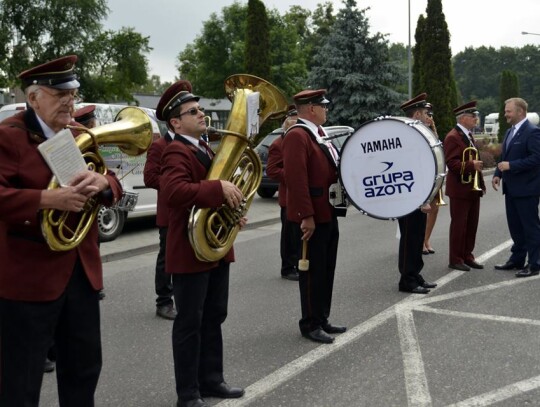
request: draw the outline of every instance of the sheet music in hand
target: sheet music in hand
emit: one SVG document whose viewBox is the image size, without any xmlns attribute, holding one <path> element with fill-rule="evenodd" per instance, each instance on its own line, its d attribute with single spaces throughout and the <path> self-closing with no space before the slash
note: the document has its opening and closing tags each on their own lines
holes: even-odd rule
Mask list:
<svg viewBox="0 0 540 407">
<path fill-rule="evenodd" d="M 67 186 L 76 174 L 87 170 L 87 165 L 82 155 L 70 130 L 64 129 L 59 132 L 54 136 L 38 146 L 39 151 L 45 160 L 61 186 Z"/>
</svg>

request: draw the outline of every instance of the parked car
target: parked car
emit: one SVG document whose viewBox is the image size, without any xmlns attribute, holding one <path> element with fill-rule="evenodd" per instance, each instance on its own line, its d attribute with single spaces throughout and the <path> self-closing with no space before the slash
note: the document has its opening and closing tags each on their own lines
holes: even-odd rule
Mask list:
<svg viewBox="0 0 540 407">
<path fill-rule="evenodd" d="M 264 198 L 272 198 L 278 190 L 279 182 L 268 177 L 266 173 L 266 167 L 268 156 L 269 147 L 275 139 L 283 134 L 283 128 L 279 128 L 274 130 L 262 139 L 262 140 L 255 148 L 262 162 L 263 174 L 261 183 L 257 191 L 258 195 Z M 353 127 L 345 126 L 329 126 L 324 128 L 327 134 L 327 139 L 331 141 L 339 152 L 345 141 L 354 131 Z"/>
<path fill-rule="evenodd" d="M 100 241 L 105 242 L 114 240 L 120 235 L 127 219 L 155 215 L 157 206 L 157 191 L 144 185 L 143 176 L 143 171 L 146 160 L 146 153 L 138 156 L 129 156 L 123 153 L 115 145 L 100 145 L 99 151 L 108 168 L 115 172 L 122 184 L 124 191 L 126 191 L 125 200 L 135 200 L 137 204 L 130 210 L 126 209 L 130 206 L 100 207 L 97 216 L 98 229 Z M 96 125 L 99 126 L 113 122 L 117 114 L 125 105 L 117 105 L 94 103 L 80 103 L 74 107 L 78 109 L 90 104 L 95 105 Z M 162 136 L 167 131 L 165 123 L 157 120 L 154 109 L 140 107 L 150 118 L 152 125 L 154 139 Z M 26 108 L 25 102 L 3 106 L 0 110 L 0 115 L 2 119 L 13 115 Z"/>
</svg>

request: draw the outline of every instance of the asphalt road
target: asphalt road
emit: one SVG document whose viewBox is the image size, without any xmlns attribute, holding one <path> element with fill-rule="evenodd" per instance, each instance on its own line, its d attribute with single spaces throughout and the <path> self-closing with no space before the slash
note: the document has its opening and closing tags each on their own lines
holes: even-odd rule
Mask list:
<svg viewBox="0 0 540 407">
<path fill-rule="evenodd" d="M 502 196 L 490 189 L 482 201 L 480 222 L 475 255 L 487 267 L 482 271 L 460 272 L 447 269 L 449 208 L 441 207 L 432 242 L 437 254 L 425 256 L 424 278 L 440 283 L 430 294 L 423 296 L 398 293 L 396 222 L 371 219 L 353 210 L 340 223 L 341 234 L 331 322 L 348 326 L 349 330 L 330 345 L 318 345 L 301 337 L 297 326 L 300 310 L 297 284 L 280 278 L 278 247 L 280 224 L 272 223 L 241 232 L 235 244 L 237 261 L 232 267 L 228 318 L 224 325 L 225 373 L 227 382 L 247 388 L 245 397 L 237 400 L 208 399 L 210 404 L 222 407 L 253 406 L 269 407 L 288 406 L 308 407 L 357 406 L 540 406 L 540 328 L 539 277 L 518 280 L 511 272 L 493 270 L 493 265 L 507 260 L 510 245 Z M 153 278 L 156 251 L 105 263 L 106 298 L 102 303 L 102 329 L 104 364 L 96 398 L 96 406 L 173 407 L 176 401 L 171 346 L 171 322 L 155 317 Z M 57 406 L 54 374 L 45 374 L 42 395 L 42 406 Z M 124 239 L 136 246 L 142 232 L 130 231 Z"/>
</svg>

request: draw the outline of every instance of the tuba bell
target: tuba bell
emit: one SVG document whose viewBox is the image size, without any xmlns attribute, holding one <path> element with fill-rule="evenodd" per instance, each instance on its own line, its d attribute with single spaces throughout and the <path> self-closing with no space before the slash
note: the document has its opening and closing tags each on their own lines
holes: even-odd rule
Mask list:
<svg viewBox="0 0 540 407">
<path fill-rule="evenodd" d="M 153 135 L 152 126 L 149 116 L 142 110 L 135 107 L 126 107 L 119 111 L 113 123 L 97 127 L 91 130 L 81 127 L 68 126 L 68 128 L 82 131 L 76 138 L 76 143 L 84 158 L 89 169 L 105 175 L 108 171 L 105 163 L 99 152 L 99 145 L 116 145 L 125 154 L 135 156 L 143 153 L 151 146 Z M 42 233 L 52 251 L 67 251 L 77 247 L 85 237 L 91 228 L 99 209 L 97 199 L 93 197 L 87 201 L 82 211 L 78 213 L 53 209 L 46 209 L 42 211 L 41 225 Z M 54 176 L 49 184 L 47 189 L 52 189 L 60 187 Z"/>
<path fill-rule="evenodd" d="M 288 104 L 284 95 L 274 86 L 265 80 L 255 76 L 243 74 L 229 76 L 225 82 L 225 89 L 228 97 L 233 103 L 229 117 L 224 130 L 216 130 L 222 134 L 222 139 L 207 175 L 207 180 L 228 180 L 237 186 L 242 192 L 244 196 L 244 200 L 239 208 L 235 209 L 225 206 L 214 209 L 206 209 L 193 208 L 190 215 L 188 227 L 189 240 L 199 261 L 213 262 L 223 258 L 230 250 L 239 231 L 238 221 L 246 214 L 262 179 L 262 166 L 259 158 L 250 145 L 249 133 L 247 127 L 247 104 L 248 96 L 254 92 L 259 92 L 259 117 L 261 125 L 267 118 L 280 117 L 286 112 Z"/>
</svg>

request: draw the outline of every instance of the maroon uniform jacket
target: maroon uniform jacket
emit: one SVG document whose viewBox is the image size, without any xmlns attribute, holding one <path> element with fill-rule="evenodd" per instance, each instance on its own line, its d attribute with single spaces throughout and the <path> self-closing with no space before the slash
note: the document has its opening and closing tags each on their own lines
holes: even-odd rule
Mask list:
<svg viewBox="0 0 540 407">
<path fill-rule="evenodd" d="M 157 205 L 156 224 L 160 227 L 168 227 L 168 209 L 166 204 L 160 191 L 160 184 L 161 162 L 162 154 L 167 145 L 172 141 L 169 132 L 163 136 L 157 139 L 153 142 L 148 151 L 145 165 L 143 173 L 144 178 L 144 182 L 146 186 L 157 190 Z"/>
<path fill-rule="evenodd" d="M 446 178 L 446 195 L 451 198 L 466 199 L 476 199 L 482 196 L 482 191 L 472 191 L 473 183 L 462 184 L 461 179 L 461 174 L 463 159 L 463 153 L 464 149 L 470 146 L 468 139 L 460 127 L 456 126 L 446 136 L 444 140 L 444 151 L 446 163 L 448 167 L 448 172 Z M 466 179 L 470 175 L 474 178 L 475 171 L 473 162 L 468 159 L 469 155 L 466 153 L 465 157 L 464 176 Z M 485 186 L 481 170 L 479 173 L 479 187 L 485 192 Z"/>
<path fill-rule="evenodd" d="M 286 134 L 283 141 L 283 157 L 286 174 L 287 199 L 286 204 L 288 221 L 299 223 L 306 217 L 314 216 L 315 223 L 323 223 L 330 222 L 334 215 L 334 209 L 329 200 L 329 186 L 337 182 L 337 169 L 335 164 L 315 138 L 306 128 L 297 125 L 302 123 L 300 119 L 296 125 L 292 126 Z"/>
<path fill-rule="evenodd" d="M 0 268 L 0 298 L 24 301 L 49 301 L 57 299 L 64 291 L 72 273 L 77 258 L 79 258 L 93 288 L 97 290 L 103 289 L 102 268 L 98 244 L 98 231 L 95 221 L 88 234 L 78 247 L 70 251 L 60 252 L 52 251 L 45 242 L 41 230 L 41 212 L 39 208 L 41 190 L 46 189 L 52 177 L 52 173 L 36 147 L 45 140 L 33 110 L 28 110 L 3 121 L 0 125 L 0 256 L 2 264 Z M 121 197 L 122 187 L 113 173 L 107 175 L 112 194 L 101 194 L 101 204 L 111 205 Z"/>
<path fill-rule="evenodd" d="M 207 169 L 199 160 L 196 155 L 197 147 L 174 139 L 165 149 L 162 156 L 162 173 L 160 183 L 160 191 L 169 209 L 169 224 L 167 236 L 166 257 L 166 273 L 189 273 L 205 271 L 215 268 L 218 264 L 217 262 L 204 262 L 197 259 L 189 241 L 188 232 L 189 215 L 193 206 L 200 208 L 216 208 L 221 206 L 224 202 L 222 187 L 219 180 L 206 180 Z M 223 258 L 227 262 L 234 262 L 234 251 L 232 250 Z"/>
<path fill-rule="evenodd" d="M 267 176 L 279 182 L 278 193 L 278 202 L 281 207 L 286 207 L 286 194 L 285 173 L 283 163 L 282 146 L 283 140 L 283 136 L 279 136 L 272 143 L 269 148 L 266 170 Z"/>
</svg>

